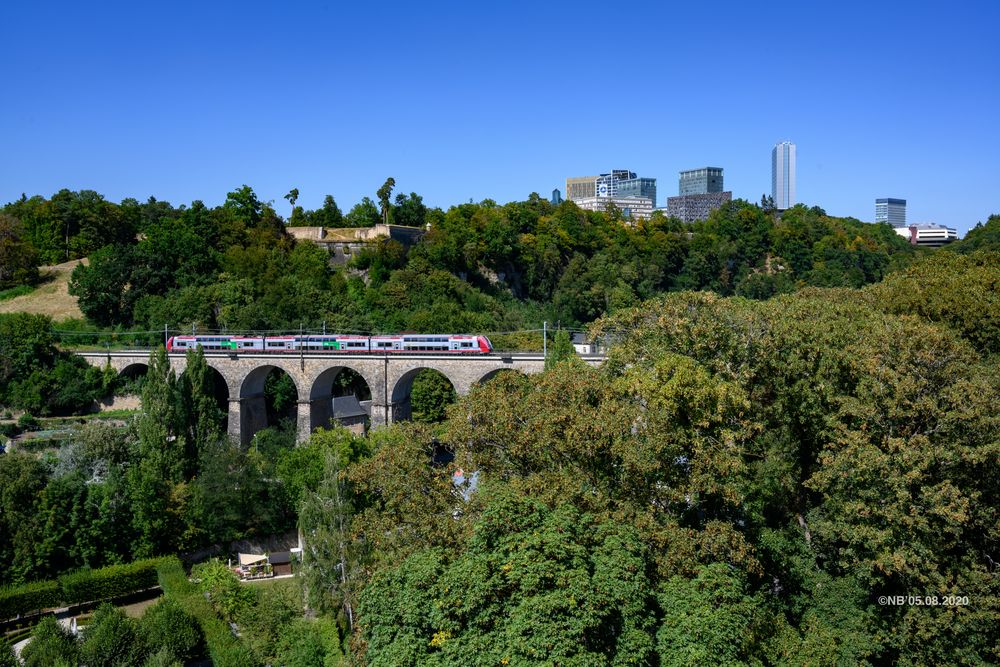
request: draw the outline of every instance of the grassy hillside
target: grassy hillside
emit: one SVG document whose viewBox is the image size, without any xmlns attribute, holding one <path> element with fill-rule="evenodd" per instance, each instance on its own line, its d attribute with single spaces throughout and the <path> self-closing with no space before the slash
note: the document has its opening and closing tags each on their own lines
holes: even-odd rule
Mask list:
<svg viewBox="0 0 1000 667">
<path fill-rule="evenodd" d="M 38 287 L 28 293 L 5 300 L 0 300 L 0 313 L 8 313 L 23 312 L 46 315 L 57 321 L 73 318 L 82 318 L 83 314 L 78 307 L 77 298 L 68 294 L 68 283 L 73 270 L 82 261 L 86 264 L 86 260 L 75 260 L 67 263 L 41 268 L 42 280 Z"/>
</svg>

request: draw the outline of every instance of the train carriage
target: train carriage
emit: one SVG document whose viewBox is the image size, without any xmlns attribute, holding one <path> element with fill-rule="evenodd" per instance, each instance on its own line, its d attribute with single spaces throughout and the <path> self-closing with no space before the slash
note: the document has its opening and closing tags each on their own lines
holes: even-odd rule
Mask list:
<svg viewBox="0 0 1000 667">
<path fill-rule="evenodd" d="M 335 353 L 447 353 L 486 354 L 492 352 L 492 345 L 486 336 L 451 334 L 413 334 L 370 336 L 323 334 L 324 335 L 253 337 L 247 336 L 197 335 L 170 337 L 167 342 L 167 352 L 181 352 L 201 346 L 205 351 L 250 352 L 280 353 L 285 352 Z"/>
<path fill-rule="evenodd" d="M 452 335 L 403 335 L 401 347 L 405 351 L 424 352 L 482 352 L 476 336 Z"/>
<path fill-rule="evenodd" d="M 185 351 L 189 349 L 194 349 L 200 345 L 206 351 L 232 350 L 236 348 L 231 336 L 192 336 L 175 336 L 168 339 L 167 344 L 167 348 L 168 352 L 175 351 Z"/>
</svg>

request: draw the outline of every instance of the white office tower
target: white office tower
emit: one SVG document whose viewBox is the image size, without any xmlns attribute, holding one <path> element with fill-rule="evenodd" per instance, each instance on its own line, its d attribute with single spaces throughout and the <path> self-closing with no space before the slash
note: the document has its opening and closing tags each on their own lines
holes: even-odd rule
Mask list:
<svg viewBox="0 0 1000 667">
<path fill-rule="evenodd" d="M 906 199 L 884 198 L 876 199 L 875 220 L 876 223 L 886 223 L 895 228 L 906 227 Z"/>
<path fill-rule="evenodd" d="M 777 144 L 772 151 L 772 196 L 776 209 L 785 210 L 792 207 L 796 202 L 796 147 L 793 143 L 786 141 Z"/>
</svg>

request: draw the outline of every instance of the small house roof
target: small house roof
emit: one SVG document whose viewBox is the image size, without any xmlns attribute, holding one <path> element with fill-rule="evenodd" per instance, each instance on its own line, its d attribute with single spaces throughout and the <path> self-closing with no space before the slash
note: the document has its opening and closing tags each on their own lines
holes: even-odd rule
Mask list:
<svg viewBox="0 0 1000 667">
<path fill-rule="evenodd" d="M 247 554 L 239 553 L 238 557 L 240 565 L 243 566 L 259 563 L 267 560 L 267 556 L 260 554 Z"/>
<path fill-rule="evenodd" d="M 333 418 L 340 419 L 364 416 L 368 414 L 353 394 L 348 396 L 336 397 L 333 400 Z"/>
<path fill-rule="evenodd" d="M 271 553 L 269 557 L 269 561 L 271 565 L 277 565 L 290 563 L 291 559 L 290 552 L 286 551 L 282 551 L 280 552 L 275 552 Z"/>
</svg>

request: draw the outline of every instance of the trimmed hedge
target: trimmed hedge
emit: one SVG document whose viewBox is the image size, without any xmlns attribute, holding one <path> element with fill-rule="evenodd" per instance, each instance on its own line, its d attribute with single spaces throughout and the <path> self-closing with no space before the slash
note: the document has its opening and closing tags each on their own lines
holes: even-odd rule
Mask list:
<svg viewBox="0 0 1000 667">
<path fill-rule="evenodd" d="M 0 620 L 9 618 L 46 608 L 65 606 L 86 602 L 95 602 L 122 596 L 157 585 L 157 567 L 161 559 L 147 559 L 127 564 L 115 565 L 93 570 L 85 569 L 64 575 L 58 579 L 30 583 L 15 587 L 0 588 Z"/>
<path fill-rule="evenodd" d="M 94 570 L 86 569 L 64 575 L 58 579 L 58 583 L 62 590 L 62 602 L 67 605 L 113 598 L 156 586 L 158 581 L 157 568 L 161 559 L 146 559 L 126 564 L 114 565 Z"/>
<path fill-rule="evenodd" d="M 12 618 L 18 615 L 60 605 L 62 595 L 59 582 L 50 580 L 30 583 L 15 587 L 8 587 L 0 588 L 0 619 Z"/>
<path fill-rule="evenodd" d="M 188 579 L 181 563 L 176 557 L 168 557 L 161 560 L 158 570 L 159 583 L 166 597 L 175 601 L 188 613 L 196 618 L 204 635 L 209 654 L 215 667 L 246 667 L 256 664 L 252 654 L 246 645 L 233 635 L 228 625 L 217 614 L 209 602 Z"/>
<path fill-rule="evenodd" d="M 219 617 L 209 602 L 188 579 L 181 563 L 175 556 L 150 559 L 92 570 L 86 569 L 65 575 L 56 580 L 29 583 L 21 586 L 0 589 L 0 618 L 12 618 L 18 615 L 46 608 L 96 601 L 123 596 L 159 584 L 167 598 L 172 599 L 185 611 L 196 619 L 204 635 L 209 654 L 215 667 L 247 667 L 256 664 L 252 654 L 246 645 L 233 635 L 228 624 Z"/>
</svg>

